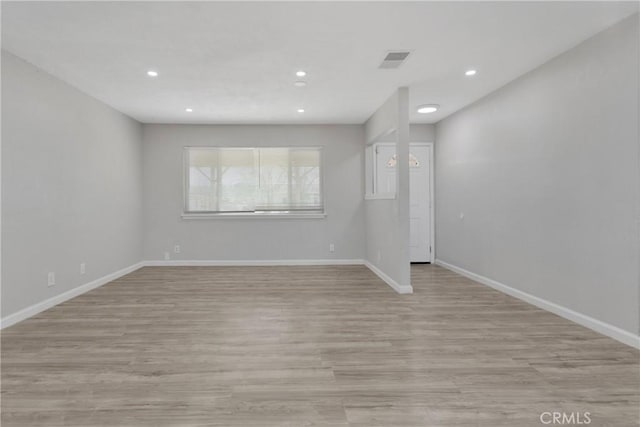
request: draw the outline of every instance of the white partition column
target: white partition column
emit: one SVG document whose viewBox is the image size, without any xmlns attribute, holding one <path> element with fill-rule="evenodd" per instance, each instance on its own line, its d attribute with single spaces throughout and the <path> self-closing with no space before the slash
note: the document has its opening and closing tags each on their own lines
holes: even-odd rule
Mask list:
<svg viewBox="0 0 640 427">
<path fill-rule="evenodd" d="M 395 178 L 396 182 L 395 193 L 377 194 L 372 190 L 367 189 L 365 208 L 366 246 L 366 262 L 368 267 L 399 293 L 412 293 L 410 274 L 409 241 L 409 123 L 408 88 L 399 88 L 365 123 L 367 149 L 373 154 L 366 156 L 368 162 L 366 179 L 376 179 L 371 170 L 375 170 L 375 153 L 370 147 L 382 139 L 389 140 L 390 134 L 395 142 L 396 168 Z"/>
</svg>

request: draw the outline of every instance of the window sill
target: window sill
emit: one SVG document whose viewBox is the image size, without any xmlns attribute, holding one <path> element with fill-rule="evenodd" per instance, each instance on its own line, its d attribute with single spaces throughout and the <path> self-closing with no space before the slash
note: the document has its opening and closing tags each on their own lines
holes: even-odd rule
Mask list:
<svg viewBox="0 0 640 427">
<path fill-rule="evenodd" d="M 380 193 L 376 194 L 366 194 L 365 196 L 365 200 L 391 200 L 396 199 L 396 197 L 395 193 Z"/>
<path fill-rule="evenodd" d="M 248 213 L 184 213 L 180 216 L 185 220 L 218 219 L 323 219 L 326 217 L 326 213 Z"/>
</svg>

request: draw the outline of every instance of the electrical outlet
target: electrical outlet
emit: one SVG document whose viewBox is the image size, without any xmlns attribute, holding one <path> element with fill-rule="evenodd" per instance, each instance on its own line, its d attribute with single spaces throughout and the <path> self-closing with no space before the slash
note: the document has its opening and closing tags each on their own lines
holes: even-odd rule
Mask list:
<svg viewBox="0 0 640 427">
<path fill-rule="evenodd" d="M 333 243 L 332 242 L 329 246 L 329 251 L 331 252 L 335 252 L 335 247 Z"/>
<path fill-rule="evenodd" d="M 168 251 L 164 253 L 164 259 L 166 260 L 170 260 L 170 254 Z"/>
<path fill-rule="evenodd" d="M 49 272 L 47 278 L 47 286 L 54 286 L 55 284 L 55 272 Z"/>
<path fill-rule="evenodd" d="M 84 262 L 80 264 L 80 274 L 83 275 L 86 273 L 86 265 Z"/>
<path fill-rule="evenodd" d="M 179 253 L 181 252 L 181 248 L 180 245 L 175 245 L 174 248 L 174 253 L 178 254 Z"/>
</svg>

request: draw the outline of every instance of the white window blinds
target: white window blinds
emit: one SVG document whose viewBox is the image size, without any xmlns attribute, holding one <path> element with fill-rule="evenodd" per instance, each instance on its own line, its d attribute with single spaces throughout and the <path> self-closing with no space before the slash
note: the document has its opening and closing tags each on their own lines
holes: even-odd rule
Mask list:
<svg viewBox="0 0 640 427">
<path fill-rule="evenodd" d="M 185 171 L 186 192 L 185 197 L 185 213 L 230 213 L 265 212 L 298 213 L 323 211 L 321 163 L 321 148 L 313 147 L 278 148 L 207 148 L 186 148 Z"/>
</svg>

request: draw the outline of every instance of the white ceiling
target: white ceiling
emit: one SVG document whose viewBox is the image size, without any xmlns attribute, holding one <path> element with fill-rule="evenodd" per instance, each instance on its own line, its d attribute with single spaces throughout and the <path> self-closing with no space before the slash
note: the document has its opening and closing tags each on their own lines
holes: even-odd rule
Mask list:
<svg viewBox="0 0 640 427">
<path fill-rule="evenodd" d="M 437 2 L 95 2 L 2 2 L 2 47 L 143 123 L 363 123 L 398 86 L 410 86 L 412 106 L 429 103 L 441 104 L 440 112 L 429 115 L 412 114 L 412 122 L 434 123 L 638 10 L 637 2 Z M 383 70 L 377 68 L 388 50 L 407 49 L 413 53 L 398 70 Z M 293 87 L 297 69 L 308 71 L 307 88 Z M 479 70 L 473 79 L 463 76 L 468 67 Z M 161 73 L 156 79 L 145 76 L 149 68 Z M 185 107 L 193 107 L 194 113 L 185 113 Z M 305 114 L 296 113 L 297 108 L 305 108 Z"/>
</svg>

